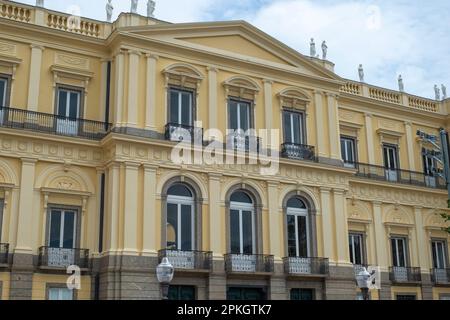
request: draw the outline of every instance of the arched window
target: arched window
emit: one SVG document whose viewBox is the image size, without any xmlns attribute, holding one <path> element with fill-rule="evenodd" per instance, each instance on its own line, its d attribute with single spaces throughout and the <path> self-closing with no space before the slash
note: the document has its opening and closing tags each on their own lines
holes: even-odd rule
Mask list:
<svg viewBox="0 0 450 320">
<path fill-rule="evenodd" d="M 251 196 L 245 190 L 238 190 L 231 195 L 230 200 L 230 228 L 231 250 L 231 254 L 255 254 L 256 250 L 255 223 L 255 203 Z"/>
<path fill-rule="evenodd" d="M 289 257 L 309 257 L 310 253 L 309 238 L 309 218 L 307 206 L 303 200 L 298 197 L 294 197 L 288 200 L 286 212 L 287 218 L 288 253 Z"/>
<path fill-rule="evenodd" d="M 166 247 L 173 250 L 188 251 L 194 250 L 195 242 L 195 214 L 194 193 L 187 185 L 180 183 L 176 183 L 169 188 L 167 194 L 167 234 L 166 232 L 167 242 Z"/>
</svg>

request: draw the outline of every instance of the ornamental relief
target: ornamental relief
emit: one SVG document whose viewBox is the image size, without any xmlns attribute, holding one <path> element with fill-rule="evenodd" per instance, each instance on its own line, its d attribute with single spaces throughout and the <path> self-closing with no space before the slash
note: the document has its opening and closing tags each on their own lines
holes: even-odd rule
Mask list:
<svg viewBox="0 0 450 320">
<path fill-rule="evenodd" d="M 59 53 L 55 54 L 55 64 L 58 65 L 70 67 L 79 69 L 88 70 L 89 70 L 89 59 L 80 57 L 73 56 L 65 54 L 64 54 Z"/>
<path fill-rule="evenodd" d="M 17 52 L 17 47 L 16 45 L 5 42 L 0 42 L 0 53 L 1 55 L 5 55 L 16 56 Z"/>
<path fill-rule="evenodd" d="M 62 190 L 75 190 L 82 191 L 82 188 L 79 183 L 75 180 L 69 177 L 61 177 L 63 178 L 58 178 L 52 181 L 49 186 L 50 188 Z"/>
</svg>

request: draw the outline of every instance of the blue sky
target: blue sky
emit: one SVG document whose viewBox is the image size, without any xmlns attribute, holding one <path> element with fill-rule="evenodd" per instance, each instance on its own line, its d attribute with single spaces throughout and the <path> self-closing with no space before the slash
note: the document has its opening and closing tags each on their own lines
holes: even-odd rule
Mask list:
<svg viewBox="0 0 450 320">
<path fill-rule="evenodd" d="M 450 0 L 364 0 L 360 1 L 350 0 L 241 0 L 237 1 L 223 0 L 156 0 L 156 18 L 172 22 L 183 22 L 244 19 L 302 53 L 309 54 L 309 38 L 314 37 L 318 45 L 325 39 L 328 44 L 328 56 L 336 65 L 335 71 L 342 77 L 358 80 L 358 63 L 364 64 L 367 83 L 397 90 L 397 76 L 402 74 L 407 92 L 426 97 L 434 98 L 433 84 L 445 84 L 450 89 Z M 45 0 L 45 6 L 55 10 L 66 12 L 73 6 L 79 6 L 82 16 L 104 20 L 106 0 Z M 122 11 L 129 11 L 130 0 L 112 0 L 116 15 Z M 146 14 L 146 0 L 139 0 L 139 13 Z M 35 0 L 23 0 L 18 2 L 34 4 Z"/>
</svg>

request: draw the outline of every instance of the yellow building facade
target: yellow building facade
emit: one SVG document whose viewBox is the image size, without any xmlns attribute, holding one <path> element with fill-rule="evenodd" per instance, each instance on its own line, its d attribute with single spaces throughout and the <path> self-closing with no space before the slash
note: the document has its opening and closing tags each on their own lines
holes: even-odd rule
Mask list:
<svg viewBox="0 0 450 320">
<path fill-rule="evenodd" d="M 447 210 L 447 194 L 443 180 L 431 174 L 439 165 L 422 154 L 433 147 L 416 137 L 417 129 L 438 136 L 440 127 L 449 130 L 450 100 L 435 101 L 344 79 L 334 73 L 332 62 L 304 56 L 243 21 L 174 24 L 123 12 L 114 23 L 101 22 L 8 1 L 0 1 L 0 299 L 160 299 L 160 291 L 154 268 L 166 255 L 176 268 L 170 298 L 223 299 L 355 299 L 359 293 L 354 276 L 362 266 L 377 266 L 381 272 L 380 288 L 370 291 L 373 299 L 444 299 L 450 297 L 449 241 L 440 213 Z M 176 163 L 173 152 L 179 131 L 200 134 L 200 141 L 191 154 L 205 152 L 209 141 L 230 142 L 244 150 L 237 156 L 243 163 Z M 265 173 L 263 163 L 250 163 L 257 153 L 247 149 L 253 140 L 259 147 L 280 156 L 277 174 Z M 270 140 L 226 134 L 227 129 L 257 129 L 279 130 L 279 138 Z M 67 290 L 68 265 L 80 266 L 80 290 Z"/>
</svg>

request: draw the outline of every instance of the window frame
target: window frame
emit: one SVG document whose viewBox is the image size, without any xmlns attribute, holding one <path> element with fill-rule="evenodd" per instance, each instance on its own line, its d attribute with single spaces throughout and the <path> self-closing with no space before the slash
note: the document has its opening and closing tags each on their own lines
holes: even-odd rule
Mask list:
<svg viewBox="0 0 450 320">
<path fill-rule="evenodd" d="M 50 242 L 51 222 L 51 216 L 52 210 L 69 211 L 74 211 L 75 213 L 76 220 L 74 227 L 75 236 L 74 241 L 75 243 L 73 249 L 81 249 L 80 243 L 81 239 L 81 225 L 82 227 L 81 220 L 82 220 L 81 209 L 80 207 L 53 204 L 49 204 L 48 206 L 46 220 L 46 233 L 45 246 L 49 247 Z"/>
<path fill-rule="evenodd" d="M 172 98 L 171 100 L 172 91 L 177 91 L 179 95 L 183 93 L 187 93 L 191 95 L 191 108 L 190 112 L 191 120 L 191 124 L 188 126 L 194 127 L 194 125 L 197 120 L 197 107 L 196 90 L 177 86 L 173 85 L 169 85 L 168 89 L 167 90 L 167 97 L 168 101 L 167 108 L 167 124 L 182 125 L 179 123 L 171 122 L 171 106 Z M 181 101 L 180 99 L 178 108 L 179 108 L 178 112 L 180 113 L 180 105 Z"/>
<path fill-rule="evenodd" d="M 445 269 L 449 268 L 448 253 L 448 245 L 446 240 L 444 239 L 436 238 L 432 238 L 431 241 L 431 249 L 430 247 L 431 252 L 431 256 L 433 269 Z M 435 264 L 433 252 L 433 243 L 442 243 L 443 257 L 444 267 L 439 268 L 435 267 Z"/>
<path fill-rule="evenodd" d="M 243 216 L 243 212 L 250 212 L 251 216 L 252 234 L 252 255 L 255 255 L 257 251 L 257 246 L 256 223 L 256 215 L 255 200 L 250 194 L 243 190 L 236 190 L 231 194 L 230 198 L 236 193 L 243 192 L 249 196 L 252 200 L 251 204 L 247 203 L 230 201 L 229 212 L 230 218 L 229 216 L 230 222 L 230 233 L 231 231 L 231 211 L 238 211 L 239 221 L 239 235 L 240 253 L 233 253 L 231 249 L 231 238 L 230 241 L 230 254 L 244 254 L 244 239 Z"/>
<path fill-rule="evenodd" d="M 296 257 L 301 258 L 307 258 L 311 257 L 311 248 L 310 237 L 311 233 L 310 228 L 310 221 L 309 212 L 308 208 L 304 209 L 294 208 L 286 206 L 286 224 L 288 228 L 288 216 L 295 216 L 295 226 L 296 248 Z M 306 239 L 307 257 L 301 257 L 299 253 L 300 249 L 300 236 L 298 228 L 298 217 L 305 217 L 306 223 Z M 288 242 L 286 243 L 287 247 L 288 255 L 289 257 L 289 230 L 287 230 L 288 234 L 287 235 Z"/>
<path fill-rule="evenodd" d="M 77 290 L 71 290 L 67 288 L 67 284 L 57 283 L 46 283 L 46 300 L 49 301 L 50 301 L 50 294 L 50 290 L 55 289 L 63 289 L 70 290 L 72 293 L 72 300 L 65 300 L 68 301 L 76 301 L 78 297 Z M 61 300 L 51 300 L 52 301 L 63 301 Z"/>
<path fill-rule="evenodd" d="M 74 121 L 78 119 L 84 119 L 84 108 L 85 92 L 85 88 L 81 87 L 66 85 L 62 84 L 58 84 L 56 85 L 55 94 L 55 103 L 54 114 L 57 118 L 61 117 L 59 115 L 59 96 L 60 90 L 64 90 L 70 92 L 75 92 L 79 93 L 79 97 L 78 114 L 76 119 L 68 118 L 70 117 L 65 117 L 65 119 L 69 119 Z"/>
<path fill-rule="evenodd" d="M 356 232 L 350 231 L 349 234 L 349 245 L 350 247 L 352 243 L 350 240 L 351 236 L 352 237 L 358 236 L 361 237 L 361 253 L 360 251 L 361 257 L 361 263 L 359 264 L 356 263 L 351 261 L 351 257 L 352 255 L 350 253 L 350 261 L 355 265 L 367 265 L 366 248 L 366 234 L 361 232 Z M 356 249 L 352 250 L 355 251 L 355 250 Z M 354 257 L 356 256 L 354 255 L 353 255 Z"/>
<path fill-rule="evenodd" d="M 177 251 L 195 251 L 196 249 L 195 232 L 196 234 L 195 213 L 195 192 L 185 184 L 182 184 L 188 188 L 192 195 L 192 197 L 175 196 L 173 195 L 167 194 L 166 205 L 167 209 L 166 216 L 166 229 L 168 224 L 168 208 L 169 204 L 177 205 L 177 222 L 176 239 L 181 240 L 177 242 Z M 189 205 L 191 208 L 191 250 L 183 250 L 181 249 L 182 221 L 181 217 L 182 213 L 181 210 L 183 205 Z M 166 243 L 165 247 L 168 248 L 168 240 L 166 235 Z M 168 190 L 173 186 L 178 183 L 175 183 L 170 186 Z M 167 229 L 166 234 L 167 236 Z"/>
<path fill-rule="evenodd" d="M 231 113 L 230 111 L 231 107 L 230 103 L 233 102 L 238 103 L 236 104 L 244 103 L 249 105 L 249 126 L 248 130 L 255 130 L 255 117 L 254 106 L 254 102 L 253 100 L 249 100 L 232 96 L 227 97 L 227 122 L 228 120 L 227 126 L 227 130 L 235 130 L 231 128 L 230 129 L 231 119 Z M 239 115 L 241 113 L 238 113 L 238 117 Z M 239 122 L 239 127 L 240 125 L 240 120 Z"/>
<path fill-rule="evenodd" d="M 10 106 L 11 94 L 12 76 L 7 74 L 0 73 L 0 80 L 4 80 L 6 83 L 4 95 L 5 104 L 2 106 L 2 102 L 0 100 L 0 107 L 4 107 L 6 108 Z"/>
<path fill-rule="evenodd" d="M 404 267 L 406 268 L 410 266 L 409 258 L 409 254 L 408 237 L 399 235 L 394 235 L 390 237 L 391 255 L 392 266 L 395 267 Z M 403 240 L 403 244 L 404 256 L 405 265 L 401 266 L 395 265 L 394 260 L 394 252 L 392 244 L 392 240 L 397 240 L 396 253 L 397 251 L 397 262 L 399 257 L 398 252 L 398 240 Z"/>
<path fill-rule="evenodd" d="M 341 135 L 340 139 L 341 147 L 341 154 L 343 162 L 345 167 L 354 168 L 358 162 L 358 155 L 357 138 L 350 136 L 345 135 Z M 353 144 L 353 149 L 354 157 L 353 162 L 349 162 L 344 159 L 344 155 L 342 153 L 342 145 L 347 146 L 347 144 L 342 144 L 343 140 L 351 141 Z"/>
<path fill-rule="evenodd" d="M 316 289 L 314 288 L 292 288 L 290 289 L 289 290 L 289 300 L 292 301 L 307 301 L 309 300 L 303 299 L 298 299 L 294 300 L 293 297 L 293 293 L 296 291 L 298 291 L 298 295 L 301 296 L 302 291 L 310 291 L 311 293 L 311 298 L 313 298 L 309 301 L 312 301 L 316 300 Z"/>
<path fill-rule="evenodd" d="M 400 170 L 401 166 L 400 166 L 399 147 L 398 145 L 390 144 L 383 143 L 383 160 L 384 168 L 387 170 L 392 171 L 396 171 Z M 387 166 L 388 165 L 385 160 L 386 160 L 385 153 L 386 149 L 392 149 L 394 150 L 395 164 L 395 168 L 393 169 Z M 387 159 L 389 160 L 389 153 Z"/>
<path fill-rule="evenodd" d="M 294 108 L 283 107 L 282 110 L 281 120 L 282 124 L 283 134 L 283 141 L 284 143 L 288 143 L 300 145 L 307 145 L 308 141 L 307 140 L 306 116 L 306 112 L 302 110 L 292 109 Z M 292 114 L 297 114 L 299 115 L 301 119 L 299 125 L 300 130 L 299 135 L 301 142 L 302 143 L 292 142 L 287 142 L 286 127 L 285 129 L 284 117 L 285 113 L 287 113 L 291 114 L 291 135 L 293 130 L 292 123 L 293 121 Z"/>
</svg>

